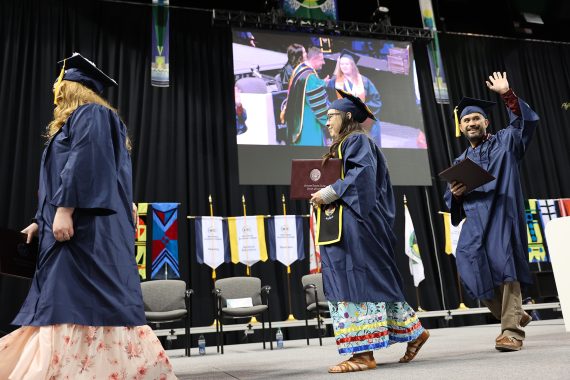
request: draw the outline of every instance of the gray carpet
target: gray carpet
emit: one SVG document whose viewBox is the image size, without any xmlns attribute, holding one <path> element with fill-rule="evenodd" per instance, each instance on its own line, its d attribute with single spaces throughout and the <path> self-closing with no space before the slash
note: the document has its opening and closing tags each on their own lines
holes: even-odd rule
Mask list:
<svg viewBox="0 0 570 380">
<path fill-rule="evenodd" d="M 342 360 L 332 338 L 326 338 L 322 347 L 318 346 L 318 339 L 311 339 L 311 346 L 306 346 L 306 340 L 285 341 L 284 349 L 271 351 L 262 349 L 261 343 L 225 346 L 225 355 L 216 355 L 216 347 L 207 347 L 207 355 L 199 356 L 196 348 L 192 349 L 192 358 L 180 357 L 182 350 L 168 351 L 176 373 L 180 379 L 296 379 L 310 380 L 315 379 L 465 379 L 489 380 L 494 379 L 570 379 L 570 334 L 565 332 L 562 320 L 533 321 L 526 329 L 527 338 L 521 351 L 505 353 L 494 350 L 494 340 L 499 332 L 499 325 L 488 325 L 430 330 L 431 337 L 413 362 L 406 364 L 396 363 L 406 348 L 404 344 L 398 344 L 374 353 L 379 367 L 374 370 L 349 374 L 327 374 L 327 367 Z"/>
</svg>

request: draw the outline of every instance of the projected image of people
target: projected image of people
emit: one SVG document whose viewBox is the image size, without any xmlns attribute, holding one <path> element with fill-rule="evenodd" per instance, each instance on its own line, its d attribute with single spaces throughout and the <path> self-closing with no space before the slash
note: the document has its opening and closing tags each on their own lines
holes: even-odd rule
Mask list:
<svg viewBox="0 0 570 380">
<path fill-rule="evenodd" d="M 234 71 L 236 82 L 236 114 L 247 109 L 247 120 L 237 114 L 235 122 L 244 124 L 236 126 L 238 145 L 273 145 L 326 147 L 331 143 L 325 124 L 326 109 L 331 102 L 337 99 L 336 89 L 340 89 L 360 98 L 369 108 L 378 120 L 371 119 L 364 123 L 366 130 L 380 148 L 427 149 L 424 135 L 419 93 L 410 41 L 387 41 L 345 36 L 323 36 L 298 33 L 284 33 L 264 31 L 247 31 L 235 30 L 233 47 Z M 255 45 L 244 39 L 244 35 L 255 35 Z"/>
<path fill-rule="evenodd" d="M 284 119 L 286 123 L 290 144 L 294 145 L 315 146 L 325 146 L 330 138 L 326 129 L 326 114 L 329 104 L 326 89 L 326 81 L 320 78 L 318 72 L 323 66 L 325 62 L 323 53 L 319 47 L 312 46 L 307 53 L 307 59 L 296 67 L 291 76 L 288 88 L 287 101 L 284 112 Z"/>
<path fill-rule="evenodd" d="M 339 89 L 349 93 L 361 99 L 375 116 L 377 120 L 368 119 L 365 124 L 366 130 L 379 147 L 381 146 L 380 119 L 380 111 L 382 104 L 379 93 L 376 87 L 369 78 L 361 74 L 358 68 L 357 64 L 360 59 L 359 55 L 345 49 L 341 53 L 337 61 L 333 77 L 328 83 L 328 87 L 333 89 L 332 96 L 340 97 L 335 89 Z"/>
</svg>

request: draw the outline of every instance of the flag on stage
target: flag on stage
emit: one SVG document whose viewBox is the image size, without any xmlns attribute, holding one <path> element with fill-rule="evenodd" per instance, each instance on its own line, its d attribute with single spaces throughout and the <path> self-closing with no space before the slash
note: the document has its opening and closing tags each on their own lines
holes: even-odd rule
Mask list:
<svg viewBox="0 0 570 380">
<path fill-rule="evenodd" d="M 548 262 L 548 260 L 543 242 L 543 234 L 541 228 L 540 218 L 537 209 L 537 199 L 530 199 L 525 201 L 525 211 L 527 227 L 528 248 L 529 254 L 529 262 Z"/>
<path fill-rule="evenodd" d="M 195 218 L 195 225 L 196 253 L 198 263 L 207 265 L 214 270 L 221 264 L 230 262 L 230 248 L 227 222 L 221 217 L 212 217 L 204 216 Z"/>
<path fill-rule="evenodd" d="M 309 255 L 310 267 L 309 271 L 311 274 L 320 273 L 321 271 L 321 264 L 320 247 L 316 243 L 316 225 L 317 227 L 316 219 L 316 215 L 312 206 L 310 208 L 309 223 L 309 239 L 310 237 L 309 246 Z"/>
<path fill-rule="evenodd" d="M 290 266 L 295 261 L 304 259 L 304 253 L 303 222 L 301 216 L 291 215 L 276 215 L 268 219 L 268 231 L 269 253 L 271 260 L 280 262 L 286 266 Z"/>
<path fill-rule="evenodd" d="M 147 221 L 148 203 L 141 203 L 143 202 L 137 204 L 137 219 L 136 223 L 135 244 L 135 255 L 138 268 L 139 275 L 141 280 L 146 280 L 147 276 L 146 269 L 147 235 L 148 228 Z"/>
<path fill-rule="evenodd" d="M 178 242 L 178 227 L 177 220 L 179 203 L 152 203 L 152 215 L 153 219 L 152 230 L 152 254 L 151 279 L 163 279 L 180 278 L 179 265 Z"/>
<path fill-rule="evenodd" d="M 413 277 L 415 287 L 418 287 L 419 283 L 425 279 L 423 263 L 422 262 L 413 224 L 411 217 L 409 213 L 407 205 L 405 203 L 405 254 L 409 257 L 409 261 L 410 271 Z"/>
<path fill-rule="evenodd" d="M 267 261 L 267 250 L 265 240 L 264 216 L 246 216 L 244 217 L 228 217 L 228 224 L 231 253 L 231 261 L 235 264 L 240 262 L 248 266 L 252 266 L 259 261 Z"/>
<path fill-rule="evenodd" d="M 462 220 L 458 226 L 453 226 L 451 222 L 451 214 L 447 212 L 439 212 L 443 217 L 444 221 L 445 237 L 445 253 L 449 255 L 456 255 L 456 250 L 461 230 L 465 219 Z"/>
</svg>

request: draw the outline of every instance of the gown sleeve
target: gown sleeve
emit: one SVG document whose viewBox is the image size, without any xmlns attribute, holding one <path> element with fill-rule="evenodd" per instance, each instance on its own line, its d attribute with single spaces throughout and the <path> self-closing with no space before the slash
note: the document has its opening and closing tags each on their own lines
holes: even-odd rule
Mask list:
<svg viewBox="0 0 570 380">
<path fill-rule="evenodd" d="M 382 105 L 381 97 L 377 89 L 373 83 L 366 77 L 362 76 L 364 84 L 364 87 L 366 95 L 365 103 L 370 109 L 377 119 L 379 119 L 380 112 Z"/>
<path fill-rule="evenodd" d="M 370 140 L 366 135 L 358 133 L 348 137 L 342 144 L 343 163 L 345 175 L 344 179 L 339 179 L 331 186 L 335 192 L 355 213 L 364 218 L 375 208 L 376 194 L 377 159 L 373 152 Z"/>
<path fill-rule="evenodd" d="M 520 111 L 520 115 L 518 115 L 510 108 L 514 107 L 507 105 L 507 110 L 509 117 L 509 125 L 504 129 L 498 132 L 496 135 L 499 142 L 507 151 L 513 152 L 518 160 L 522 159 L 531 140 L 538 123 L 539 117 L 530 107 L 526 102 L 519 98 L 514 98 L 518 100 L 518 107 Z"/>
<path fill-rule="evenodd" d="M 322 126 L 326 126 L 326 121 L 327 111 L 330 104 L 328 100 L 325 84 L 325 82 L 319 78 L 314 73 L 307 78 L 307 80 L 305 92 L 308 103 L 318 122 Z"/>
<path fill-rule="evenodd" d="M 79 108 L 70 116 L 69 125 L 70 150 L 68 158 L 60 175 L 60 185 L 49 203 L 57 207 L 71 207 L 89 210 L 97 215 L 107 215 L 116 213 L 119 208 L 113 194 L 117 191 L 118 179 L 115 149 L 118 145 L 121 135 L 112 129 L 117 124 L 112 122 L 112 118 L 116 117 L 111 110 L 99 105 L 91 104 Z"/>
</svg>

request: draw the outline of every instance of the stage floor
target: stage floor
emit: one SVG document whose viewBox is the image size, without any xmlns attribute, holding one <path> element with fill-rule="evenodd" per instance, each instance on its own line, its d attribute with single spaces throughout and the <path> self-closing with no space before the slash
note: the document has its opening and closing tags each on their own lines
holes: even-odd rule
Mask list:
<svg viewBox="0 0 570 380">
<path fill-rule="evenodd" d="M 499 332 L 500 325 L 487 325 L 438 329 L 430 330 L 431 337 L 413 362 L 406 364 L 396 363 L 405 350 L 405 344 L 397 344 L 374 353 L 379 366 L 374 370 L 351 374 L 333 375 L 327 373 L 327 367 L 340 361 L 333 338 L 325 338 L 321 348 L 318 344 L 318 339 L 311 339 L 311 346 L 306 346 L 306 340 L 285 341 L 282 350 L 263 350 L 261 343 L 242 344 L 225 346 L 225 355 L 216 355 L 216 347 L 207 347 L 207 356 L 198 356 L 197 348 L 192 348 L 192 358 L 181 357 L 183 350 L 168 350 L 176 373 L 180 379 L 301 379 L 305 380 L 339 378 L 346 379 L 477 379 L 570 379 L 570 333 L 565 332 L 563 320 L 542 321 L 534 321 L 526 328 L 527 338 L 521 351 L 505 353 L 494 350 L 494 341 Z"/>
</svg>

